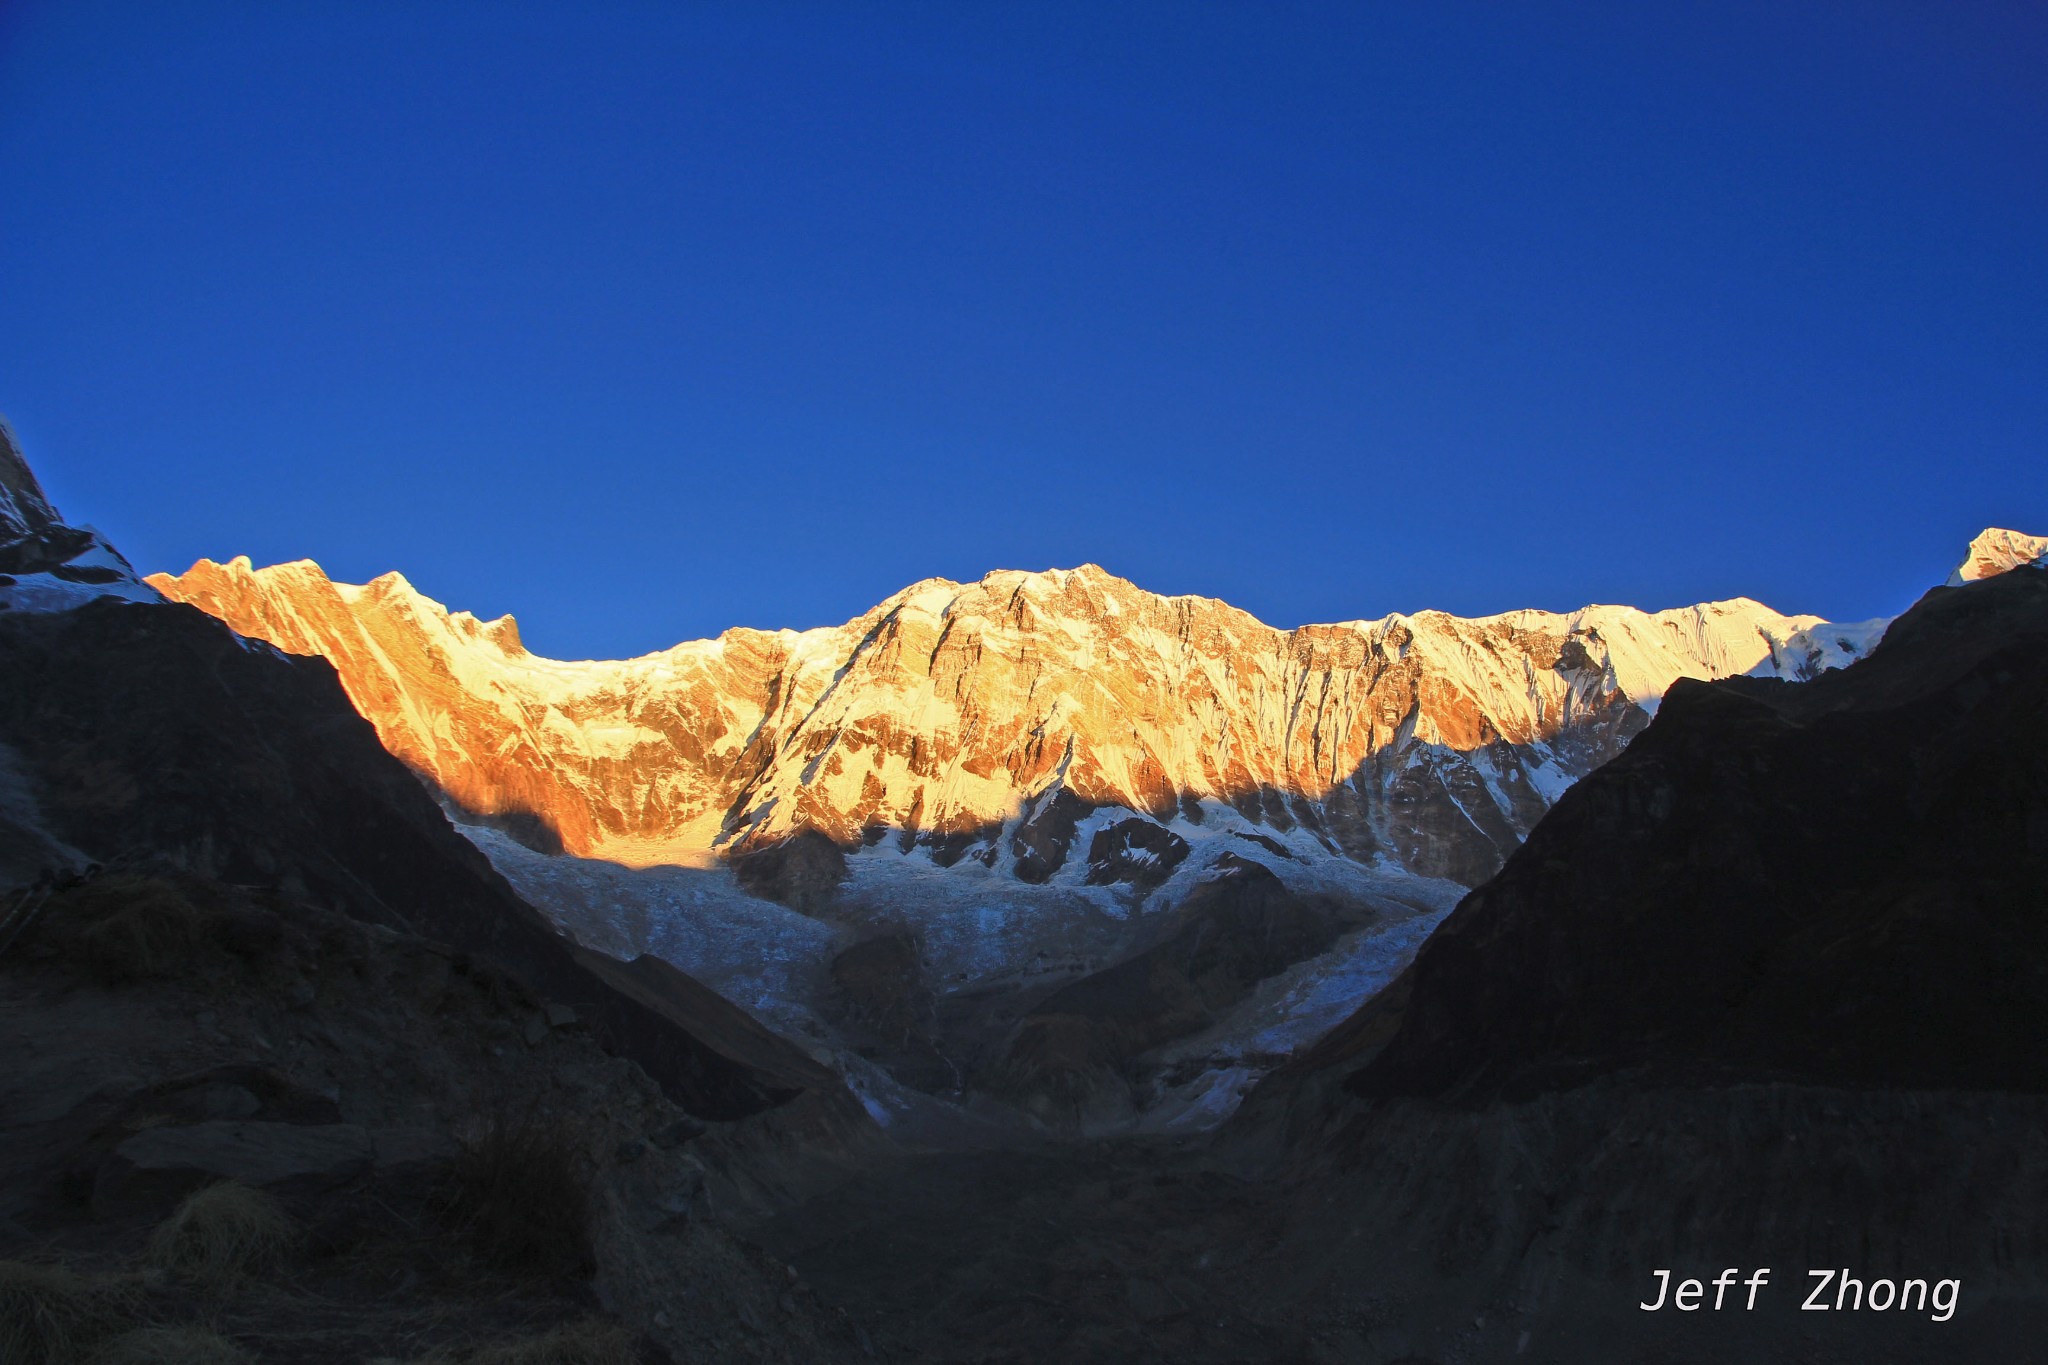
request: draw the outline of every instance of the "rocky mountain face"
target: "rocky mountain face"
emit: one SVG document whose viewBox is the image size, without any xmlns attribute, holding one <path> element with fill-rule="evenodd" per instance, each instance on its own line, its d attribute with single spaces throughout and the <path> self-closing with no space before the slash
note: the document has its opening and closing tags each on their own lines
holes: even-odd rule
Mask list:
<svg viewBox="0 0 2048 1365">
<path fill-rule="evenodd" d="M 1170 863 L 1187 828 L 1215 822 L 1252 832 L 1301 832 L 1327 853 L 1472 884 L 1494 871 L 1569 784 L 1620 751 L 1674 680 L 1836 664 L 1868 642 L 1850 637 L 1818 647 L 1805 634 L 1824 623 L 1737 600 L 1653 613 L 1603 606 L 1563 615 L 1528 610 L 1469 621 L 1435 612 L 1280 631 L 1213 599 L 1157 597 L 1095 567 L 916 584 L 844 626 L 802 632 L 737 630 L 631 661 L 563 663 L 528 654 L 510 617 L 484 623 L 425 598 L 395 573 L 361 587 L 332 582 L 310 561 L 259 569 L 240 559 L 150 579 L 159 590 L 291 652 L 326 656 L 387 747 L 472 813 L 495 819 L 530 845 L 630 863 L 703 862 L 814 830 L 844 848 L 924 849 L 941 866 L 971 859 L 1030 883 L 1084 858 L 1099 881 Z M 1138 822 L 1105 839 L 1099 821 L 1077 848 L 1076 828 L 1106 808 Z"/>
<path fill-rule="evenodd" d="M 2048 1091 L 2048 924 L 2040 913 L 2048 886 L 2048 569 L 2022 566 L 1991 578 L 1934 590 L 1894 623 L 1869 659 L 1802 684 L 1746 678 L 1674 686 L 1654 723 L 1619 757 L 1573 789 L 1497 876 L 1465 899 L 1421 951 L 1403 981 L 1325 1046 L 1370 1043 L 1373 1059 L 1352 1082 L 1364 1092 L 1436 1093 L 1557 1088 L 1615 1068 L 1648 1067 L 1837 1083 Z"/>
</svg>

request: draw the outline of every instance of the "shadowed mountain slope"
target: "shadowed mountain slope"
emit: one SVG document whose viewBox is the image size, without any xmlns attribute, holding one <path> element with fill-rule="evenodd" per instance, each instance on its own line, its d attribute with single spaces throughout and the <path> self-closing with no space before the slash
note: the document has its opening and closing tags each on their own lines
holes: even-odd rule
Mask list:
<svg viewBox="0 0 2048 1365">
<path fill-rule="evenodd" d="M 1748 678 L 1674 687 L 1654 723 L 1619 757 L 1570 791 L 1497 877 L 1467 897 L 1420 952 L 1404 978 L 1294 1065 L 1293 1074 L 1350 1067 L 1358 1094 L 1487 1095 L 1556 1089 L 1617 1068 L 1842 1084 L 2048 1091 L 2048 571 L 2024 566 L 1985 581 L 1935 589 L 1896 622 L 1869 659 L 1802 684 Z"/>
<path fill-rule="evenodd" d="M 578 948 L 515 894 L 355 711 L 325 660 L 297 658 L 237 635 L 204 612 L 159 600 L 96 534 L 65 526 L 9 439 L 0 443 L 0 530 L 13 535 L 0 549 L 15 572 L 0 591 L 0 845 L 15 881 L 89 860 L 168 863 L 234 884 L 258 885 L 485 956 L 549 998 L 575 1006 L 622 1051 L 640 1061 L 686 1108 L 711 1118 L 737 1118 L 838 1083 L 829 1071 L 708 990 L 659 963 L 636 967 Z M 30 591 L 35 574 L 55 585 Z"/>
<path fill-rule="evenodd" d="M 353 711 L 324 661 L 292 658 L 235 636 L 218 622 L 186 606 L 97 602 L 66 612 L 0 615 L 0 737 L 33 790 L 45 832 L 96 861 L 155 857 L 228 882 L 267 886 L 494 959 L 549 997 L 573 1005 L 667 1086 L 685 1107 L 710 1117 L 736 1118 L 834 1081 L 829 1072 L 708 991 L 662 993 L 656 1005 L 630 966 L 577 948 L 515 895 Z"/>
</svg>

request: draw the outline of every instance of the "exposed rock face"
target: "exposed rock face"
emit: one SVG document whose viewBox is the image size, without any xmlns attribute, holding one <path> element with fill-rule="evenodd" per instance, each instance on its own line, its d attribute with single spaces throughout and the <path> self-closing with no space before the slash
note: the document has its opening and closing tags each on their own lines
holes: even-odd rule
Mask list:
<svg viewBox="0 0 2048 1365">
<path fill-rule="evenodd" d="M 934 1004 L 925 985 L 918 946 L 910 935 L 884 934 L 862 941 L 833 957 L 829 974 L 842 999 L 845 1010 L 857 1024 L 899 1045 L 924 1029 Z"/>
<path fill-rule="evenodd" d="M 10 541 L 49 529 L 58 518 L 32 471 L 27 464 L 10 429 L 0 422 L 0 536 Z"/>
<path fill-rule="evenodd" d="M 833 842 L 815 831 L 805 830 L 779 843 L 749 852 L 734 860 L 734 870 L 740 886 L 755 895 L 810 914 L 823 910 L 847 875 L 846 856 Z"/>
<path fill-rule="evenodd" d="M 257 1187 L 292 1186 L 326 1189 L 342 1185 L 367 1172 L 375 1162 L 376 1146 L 368 1129 L 348 1124 L 310 1125 L 269 1122 L 213 1121 L 189 1125 L 148 1127 L 119 1146 L 97 1174 L 92 1201 L 100 1213 L 114 1212 L 125 1206 L 164 1207 L 190 1191 L 219 1180 L 233 1180 Z"/>
<path fill-rule="evenodd" d="M 1294 894 L 1265 866 L 1226 855 L 1220 874 L 1198 885 L 1171 919 L 1159 925 L 1163 936 L 1115 965 L 1072 982 L 1053 992 L 1020 1021 L 990 1074 L 992 1088 L 1015 1097 L 1044 1117 L 1087 1119 L 1090 1111 L 1129 1111 L 1137 1058 L 1151 1049 L 1206 1028 L 1262 981 L 1327 950 L 1340 934 L 1370 919 L 1372 911 L 1348 901 Z"/>
<path fill-rule="evenodd" d="M 1125 883 L 1144 888 L 1165 881 L 1189 853 L 1189 844 L 1173 832 L 1146 820 L 1133 818 L 1099 830 L 1091 841 L 1088 849 L 1089 881 L 1095 884 Z"/>
<path fill-rule="evenodd" d="M 1894 624 L 1868 660 L 1800 685 L 1746 678 L 1674 687 L 1654 723 L 1625 753 L 1569 792 L 1498 876 L 1466 898 L 1421 950 L 1405 978 L 1328 1038 L 1298 1069 L 1371 1059 L 1351 1084 L 1367 1094 L 1531 1093 L 1618 1068 L 1837 1084 L 2048 1091 L 2048 752 L 2048 569 L 2020 568 L 1987 581 L 1936 589 Z"/>
<path fill-rule="evenodd" d="M 1096 807 L 1119 807 L 1161 823 L 1227 813 L 1280 832 L 1304 827 L 1331 852 L 1473 883 L 1491 873 L 1570 783 L 1620 750 L 1673 681 L 1769 669 L 1798 632 L 1821 623 L 1737 600 L 1656 613 L 1597 606 L 1564 616 L 1530 610 L 1470 621 L 1432 612 L 1281 632 L 1213 599 L 1157 597 L 1100 570 L 994 573 L 974 584 L 923 581 L 843 626 L 802 632 L 737 630 L 631 661 L 560 663 L 527 654 L 509 617 L 487 624 L 426 599 L 394 573 L 362 587 L 333 583 L 310 561 L 257 570 L 239 559 L 150 580 L 164 592 L 291 652 L 326 656 L 387 747 L 473 813 L 545 822 L 567 851 L 628 862 L 695 861 L 760 847 L 809 829 L 848 849 L 883 839 L 925 844 L 946 865 L 966 857 L 1040 883 L 1067 861 L 1075 822 Z"/>
</svg>

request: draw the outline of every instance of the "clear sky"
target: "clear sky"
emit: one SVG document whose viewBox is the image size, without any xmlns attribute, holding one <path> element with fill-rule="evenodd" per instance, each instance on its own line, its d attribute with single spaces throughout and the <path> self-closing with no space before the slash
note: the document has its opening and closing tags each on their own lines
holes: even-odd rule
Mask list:
<svg viewBox="0 0 2048 1365">
<path fill-rule="evenodd" d="M 1279 626 L 1437 607 L 1462 613 L 1620 601 L 1652 608 L 1738 594 L 1842 619 L 1894 612 L 1943 574 L 1986 523 L 2048 533 L 2048 5 L 2021 2 L 1176 4 L 158 3 L 0 2 L 0 401 L 61 510 L 105 529 L 146 571 L 247 552 L 260 563 L 310 556 L 355 582 L 395 567 L 450 606 L 517 614 L 534 649 L 562 656 L 634 654 L 727 627 L 836 623 L 915 579 L 1096 561 L 1154 590 L 1218 595 Z"/>
</svg>

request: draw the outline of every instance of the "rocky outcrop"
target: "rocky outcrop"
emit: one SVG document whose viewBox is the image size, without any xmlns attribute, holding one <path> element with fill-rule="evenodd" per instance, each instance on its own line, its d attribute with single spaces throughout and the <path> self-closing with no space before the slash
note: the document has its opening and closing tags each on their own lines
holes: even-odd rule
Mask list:
<svg viewBox="0 0 2048 1365">
<path fill-rule="evenodd" d="M 154 590 L 143 584 L 127 561 L 95 529 L 66 525 L 49 501 L 5 422 L 0 420 L 0 610 L 64 610 L 98 597 L 151 602 L 160 600 Z"/>
<path fill-rule="evenodd" d="M 1084 976 L 1054 991 L 1020 1020 L 986 1076 L 990 1089 L 1012 1097 L 1047 1121 L 1078 1123 L 1126 1117 L 1136 1106 L 1137 1060 L 1152 1048 L 1206 1028 L 1247 996 L 1256 984 L 1327 950 L 1340 934 L 1371 919 L 1371 910 L 1345 901 L 1293 893 L 1265 866 L 1225 854 L 1220 873 L 1196 886 L 1174 915 L 1159 926 L 1158 939 L 1107 969 Z"/>
<path fill-rule="evenodd" d="M 1093 884 L 1123 883 L 1146 889 L 1166 880 L 1191 851 L 1187 842 L 1174 833 L 1147 820 L 1133 818 L 1099 829 L 1088 847 L 1088 881 Z"/>
<path fill-rule="evenodd" d="M 477 817 L 539 824 L 566 851 L 627 862 L 703 862 L 813 831 L 843 848 L 927 845 L 942 865 L 968 858 L 1041 883 L 1067 862 L 1076 821 L 1095 807 L 1116 807 L 1162 825 L 1225 817 L 1280 831 L 1305 830 L 1328 852 L 1474 883 L 1492 872 L 1571 782 L 1621 750 L 1672 682 L 1770 668 L 1787 641 L 1818 622 L 1738 600 L 1654 613 L 1602 606 L 1562 615 L 1528 610 L 1468 621 L 1436 612 L 1281 631 L 1214 599 L 1155 596 L 1096 567 L 916 584 L 844 626 L 802 632 L 737 630 L 631 661 L 560 663 L 527 653 L 509 617 L 487 623 L 429 600 L 394 573 L 361 587 L 332 582 L 310 561 L 257 570 L 240 558 L 150 580 L 159 588 L 289 652 L 326 656 L 387 747 Z"/>
<path fill-rule="evenodd" d="M 845 855 L 834 843 L 816 831 L 806 830 L 776 844 L 749 852 L 733 860 L 734 872 L 740 886 L 755 895 L 806 913 L 822 912 L 848 874 Z"/>
<path fill-rule="evenodd" d="M 103 1216 L 128 1208 L 166 1208 L 191 1191 L 220 1180 L 233 1180 L 250 1186 L 318 1190 L 337 1188 L 370 1171 L 376 1160 L 376 1145 L 369 1130 L 350 1124 L 309 1125 L 268 1122 L 215 1121 L 183 1126 L 147 1127 L 118 1146 L 98 1171 L 91 1199 L 96 1212 Z"/>
</svg>

